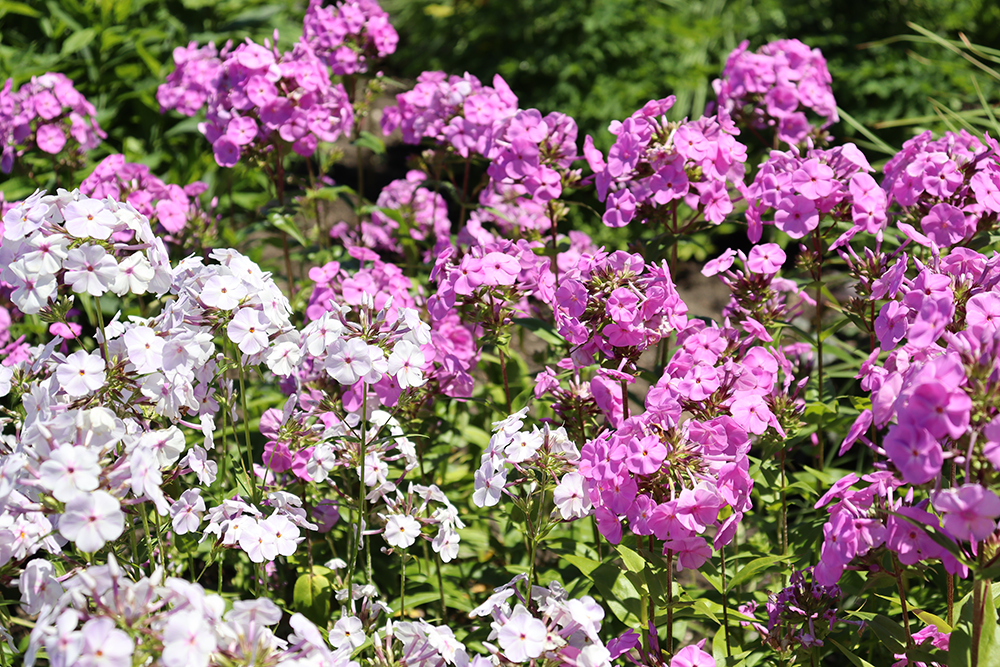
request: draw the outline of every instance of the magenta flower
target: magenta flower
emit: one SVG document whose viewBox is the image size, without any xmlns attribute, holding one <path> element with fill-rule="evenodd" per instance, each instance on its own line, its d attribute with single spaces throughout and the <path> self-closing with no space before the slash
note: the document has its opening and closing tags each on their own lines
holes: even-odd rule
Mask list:
<svg viewBox="0 0 1000 667">
<path fill-rule="evenodd" d="M 817 227 L 820 222 L 815 203 L 806 197 L 799 195 L 789 195 L 779 202 L 774 214 L 775 225 L 794 239 L 802 238 Z"/>
<path fill-rule="evenodd" d="M 625 460 L 629 470 L 634 473 L 644 475 L 651 475 L 659 469 L 667 454 L 667 449 L 654 434 L 638 439 L 633 439 L 628 446 L 628 454 Z"/>
<path fill-rule="evenodd" d="M 56 154 L 60 152 L 66 144 L 67 140 L 65 133 L 59 126 L 46 124 L 38 127 L 36 135 L 36 143 L 39 149 L 50 154 Z"/>
<path fill-rule="evenodd" d="M 597 507 L 595 510 L 595 519 L 596 517 L 599 532 L 612 544 L 617 544 L 621 541 L 622 535 L 622 527 L 618 517 L 603 507 Z"/>
<path fill-rule="evenodd" d="M 772 243 L 768 243 L 752 247 L 745 264 L 748 271 L 763 275 L 772 275 L 778 272 L 781 268 L 786 260 L 786 255 L 777 244 Z"/>
<path fill-rule="evenodd" d="M 1000 515 L 1000 496 L 978 484 L 965 484 L 960 487 L 941 490 L 932 496 L 934 508 L 942 515 L 942 527 L 956 539 L 973 542 L 979 542 L 986 539 L 996 531 L 997 519 Z"/>
<path fill-rule="evenodd" d="M 774 417 L 763 398 L 755 394 L 741 396 L 732 402 L 730 409 L 733 419 L 743 428 L 751 433 L 759 435 L 764 433 Z"/>
<path fill-rule="evenodd" d="M 943 460 L 943 452 L 940 444 L 927 429 L 906 424 L 897 424 L 890 428 L 883 445 L 887 454 L 892 462 L 900 472 L 904 481 L 910 484 L 922 484 L 930 481 L 940 473 Z"/>
<path fill-rule="evenodd" d="M 951 246 L 963 240 L 970 230 L 967 226 L 966 217 L 960 209 L 952 205 L 944 203 L 939 203 L 932 207 L 930 211 L 921 221 L 921 227 L 924 233 L 938 246 Z"/>
</svg>

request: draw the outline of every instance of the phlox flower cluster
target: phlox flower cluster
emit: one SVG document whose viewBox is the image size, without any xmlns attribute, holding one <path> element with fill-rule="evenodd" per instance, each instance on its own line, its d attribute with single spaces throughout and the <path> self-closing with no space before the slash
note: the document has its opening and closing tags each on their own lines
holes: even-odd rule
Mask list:
<svg viewBox="0 0 1000 667">
<path fill-rule="evenodd" d="M 212 536 L 216 545 L 241 550 L 246 553 L 250 561 L 256 563 L 270 562 L 281 556 L 287 557 L 294 554 L 298 545 L 306 539 L 301 533 L 305 530 L 318 531 L 318 525 L 310 522 L 298 496 L 285 491 L 273 491 L 267 495 L 267 503 L 272 509 L 269 515 L 236 494 L 208 510 L 204 518 L 207 523 L 202 532 L 201 542 Z M 178 522 L 191 512 L 198 512 L 197 506 L 191 509 L 183 504 L 186 499 L 182 496 L 171 508 L 172 519 L 176 531 Z M 204 503 L 200 507 L 204 512 Z"/>
<path fill-rule="evenodd" d="M 792 280 L 777 275 L 787 260 L 787 254 L 775 243 L 754 245 L 748 253 L 728 249 L 719 257 L 707 263 L 701 272 L 707 276 L 719 275 L 720 279 L 730 290 L 730 300 L 723 309 L 723 316 L 762 342 L 773 342 L 768 330 L 774 323 L 790 321 L 803 314 L 806 305 L 815 306 L 815 301 Z M 743 269 L 732 268 L 738 258 Z"/>
<path fill-rule="evenodd" d="M 346 247 L 359 246 L 377 251 L 399 254 L 403 252 L 401 241 L 397 236 L 400 232 L 400 222 L 381 208 L 397 212 L 405 224 L 405 232 L 412 240 L 429 247 L 424 258 L 430 260 L 434 248 L 449 241 L 451 229 L 446 200 L 439 194 L 422 185 L 428 179 L 424 171 L 410 170 L 404 179 L 398 179 L 389 183 L 380 193 L 370 220 L 361 219 L 355 227 L 344 221 L 334 224 L 330 231 L 331 237 L 339 239 Z"/>
<path fill-rule="evenodd" d="M 744 41 L 728 56 L 721 78 L 713 82 L 719 105 L 740 122 L 745 122 L 755 129 L 774 129 L 779 140 L 791 145 L 802 144 L 810 137 L 822 138 L 822 131 L 839 120 L 831 85 L 832 81 L 826 62 L 819 49 L 811 49 L 797 39 L 784 39 L 768 43 L 754 52 L 748 51 L 749 41 Z M 811 112 L 823 119 L 823 124 L 818 127 L 811 122 L 807 112 Z"/>
<path fill-rule="evenodd" d="M 391 24 L 388 15 L 375 0 L 357 0 L 341 1 L 334 5 L 323 7 L 323 0 L 310 0 L 303 24 L 303 39 L 331 69 L 334 75 L 352 75 L 368 71 L 368 62 L 374 58 L 385 58 L 395 51 L 398 41 L 398 34 Z"/>
<path fill-rule="evenodd" d="M 272 150 L 282 151 L 288 144 L 298 155 L 311 156 L 316 150 L 319 142 L 331 142 L 350 130 L 354 122 L 352 106 L 343 85 L 331 81 L 329 70 L 306 42 L 300 41 L 283 54 L 277 50 L 276 44 L 259 45 L 248 40 L 234 48 L 228 43 L 216 56 L 214 47 L 199 50 L 192 44 L 186 49 L 175 50 L 176 69 L 158 89 L 157 97 L 163 110 L 175 109 L 187 115 L 194 115 L 201 107 L 195 108 L 193 102 L 204 99 L 207 120 L 198 127 L 212 144 L 216 162 L 222 167 L 233 167 L 243 156 L 257 156 L 265 160 Z"/>
<path fill-rule="evenodd" d="M 561 113 L 553 112 L 543 117 L 537 109 L 518 110 L 513 116 L 494 122 L 484 155 L 491 161 L 487 171 L 494 189 L 501 185 L 510 186 L 504 190 L 544 203 L 559 198 L 562 193 L 564 181 L 569 184 L 579 180 L 579 171 L 571 172 L 570 167 L 576 156 L 577 125 L 573 119 Z"/>
<path fill-rule="evenodd" d="M 598 198 L 607 203 L 603 221 L 609 227 L 623 227 L 634 219 L 644 223 L 655 222 L 668 225 L 675 231 L 680 231 L 676 217 L 676 205 L 683 202 L 707 222 L 719 225 L 733 209 L 733 194 L 729 187 L 742 186 L 748 149 L 734 137 L 740 133 L 725 111 L 693 121 L 669 122 L 664 115 L 674 104 L 673 96 L 658 100 L 652 100 L 623 122 L 612 122 L 609 130 L 617 137 L 606 158 L 594 145 L 591 136 L 585 139 L 583 153 L 595 175 Z"/>
<path fill-rule="evenodd" d="M 748 236 L 754 244 L 761 239 L 764 223 L 771 224 L 795 239 L 801 239 L 818 228 L 822 219 L 828 217 L 835 221 L 850 221 L 853 226 L 834 243 L 836 247 L 845 244 L 861 230 L 879 236 L 886 223 L 886 196 L 869 173 L 872 169 L 863 153 L 852 143 L 829 149 L 809 149 L 804 154 L 794 147 L 786 152 L 772 151 L 757 173 L 753 183 L 746 189 Z"/>
<path fill-rule="evenodd" d="M 2 279 L 13 288 L 11 299 L 21 312 L 32 315 L 48 308 L 58 295 L 59 287 L 68 287 L 73 292 L 98 297 L 110 291 L 117 295 L 153 293 L 159 295 L 169 290 L 172 275 L 168 255 L 162 240 L 154 235 L 148 220 L 128 204 L 86 197 L 78 191 L 70 192 L 61 189 L 57 195 L 48 195 L 40 191 L 7 211 L 4 217 L 4 233 L 0 256 L 3 266 Z"/>
<path fill-rule="evenodd" d="M 402 132 L 404 143 L 419 144 L 425 137 L 443 145 L 461 157 L 468 158 L 474 154 L 485 156 L 491 141 L 494 123 L 505 121 L 518 111 L 518 99 L 499 75 L 495 75 L 492 87 L 483 85 L 476 77 L 468 74 L 460 77 L 434 71 L 421 73 L 413 89 L 397 96 L 397 106 L 384 108 L 381 124 L 386 136 L 398 129 Z"/>
<path fill-rule="evenodd" d="M 573 347 L 573 359 L 580 365 L 590 365 L 597 359 L 608 359 L 618 363 L 625 360 L 633 364 L 645 350 L 687 323 L 687 307 L 677 292 L 667 264 L 647 264 L 640 254 L 617 251 L 609 254 L 602 249 L 594 253 L 581 254 L 575 266 L 561 266 L 558 289 L 542 291 L 539 296 L 553 308 L 556 329 Z"/>
<path fill-rule="evenodd" d="M 810 581 L 809 570 L 792 572 L 790 585 L 771 597 L 766 604 L 768 617 L 767 626 L 743 621 L 741 625 L 752 625 L 761 635 L 764 641 L 782 655 L 787 655 L 802 651 L 806 656 L 813 647 L 824 646 L 823 638 L 830 633 L 838 622 L 862 625 L 857 621 L 849 621 L 836 617 L 843 596 L 837 585 L 823 585 Z M 742 612 L 752 615 L 757 603 L 751 603 L 741 608 Z"/>
<path fill-rule="evenodd" d="M 316 626 L 299 613 L 288 618 L 292 632 L 286 637 L 277 636 L 273 628 L 284 618 L 281 609 L 269 599 L 237 600 L 229 606 L 221 596 L 206 592 L 200 585 L 176 578 L 164 578 L 160 569 L 133 582 L 111 555 L 108 564 L 77 570 L 59 582 L 49 566 L 30 567 L 22 577 L 22 605 L 39 615 L 30 636 L 24 665 L 34 666 L 41 648 L 53 666 L 94 665 L 121 667 L 150 662 L 169 667 L 210 667 L 235 664 L 251 664 L 273 667 L 309 664 L 327 667 L 354 667 L 350 644 L 331 649 Z"/>
<path fill-rule="evenodd" d="M 474 382 L 470 374 L 478 358 L 478 352 L 470 328 L 462 323 L 457 314 L 448 313 L 429 327 L 419 319 L 417 303 L 410 294 L 412 283 L 396 265 L 382 261 L 373 253 L 362 248 L 352 248 L 351 253 L 374 262 L 371 269 L 363 268 L 349 274 L 335 262 L 311 270 L 310 275 L 317 283 L 307 310 L 307 317 L 316 317 L 304 330 L 310 336 L 320 335 L 331 340 L 346 328 L 349 333 L 357 323 L 356 317 L 364 310 L 370 314 L 367 327 L 371 336 L 410 336 L 409 344 L 401 346 L 393 361 L 393 370 L 368 383 L 381 404 L 393 407 L 405 388 L 431 382 L 447 396 L 468 397 Z M 301 371 L 302 380 L 322 378 L 326 348 L 315 342 L 308 350 Z M 361 385 L 354 386 L 356 382 L 341 382 L 346 388 L 345 400 L 349 410 L 358 410 L 361 404 Z M 397 349 L 391 345 L 386 354 Z"/>
<path fill-rule="evenodd" d="M 887 552 L 891 552 L 902 566 L 912 566 L 924 561 L 941 561 L 948 573 L 964 577 L 968 575 L 968 569 L 952 552 L 933 539 L 922 526 L 928 526 L 948 536 L 940 518 L 929 511 L 933 508 L 927 500 L 916 500 L 912 489 L 902 493 L 903 482 L 887 470 L 859 477 L 852 473 L 839 480 L 816 504 L 817 509 L 827 505 L 830 518 L 824 525 L 824 540 L 819 561 L 814 570 L 814 579 L 819 585 L 830 586 L 838 583 L 847 569 L 858 569 L 876 572 L 882 570 L 883 558 Z M 995 496 L 988 498 L 981 494 L 978 500 L 985 501 L 979 525 L 990 524 L 995 528 L 996 518 L 990 519 L 986 514 L 999 512 Z M 961 494 L 950 491 L 944 492 L 943 502 L 960 494 L 967 503 L 972 498 L 964 488 Z M 867 485 L 859 489 L 853 487 L 863 480 Z M 970 516 L 974 519 L 978 513 L 972 512 Z"/>
<path fill-rule="evenodd" d="M 207 190 L 208 185 L 198 180 L 184 187 L 165 183 L 151 172 L 149 166 L 126 162 L 123 155 L 115 154 L 103 159 L 90 175 L 81 182 L 80 189 L 84 195 L 95 198 L 107 198 L 117 201 L 125 201 L 169 235 L 176 236 L 188 231 L 206 230 L 214 221 L 209 212 L 203 209 L 197 198 Z"/>
<path fill-rule="evenodd" d="M 541 658 L 550 659 L 574 667 L 610 667 L 612 655 L 599 636 L 605 611 L 592 597 L 571 598 L 558 582 L 553 582 L 546 588 L 531 586 L 531 603 L 536 612 L 529 611 L 528 603 L 516 586 L 520 577 L 498 589 L 485 602 L 470 613 L 472 617 L 491 617 L 491 632 L 485 645 L 493 659 L 505 664 L 525 663 Z M 512 606 L 510 598 L 517 596 Z"/>
<path fill-rule="evenodd" d="M 563 426 L 552 429 L 546 423 L 541 430 L 536 426 L 529 432 L 523 430 L 527 407 L 493 424 L 493 434 L 481 457 L 481 465 L 475 476 L 473 503 L 479 507 L 488 507 L 497 505 L 505 493 L 517 502 L 527 500 L 516 493 L 527 480 L 543 479 L 554 484 L 553 499 L 557 510 L 563 521 L 571 521 L 590 515 L 591 503 L 585 491 L 585 480 L 577 471 L 580 459 L 579 449 L 569 438 Z M 537 493 L 538 489 L 529 489 L 528 494 Z M 512 471 L 515 475 L 508 480 Z"/>
<path fill-rule="evenodd" d="M 0 172 L 7 174 L 12 171 L 15 159 L 36 148 L 46 154 L 57 155 L 69 146 L 67 158 L 72 166 L 78 166 L 85 151 L 96 148 L 106 136 L 96 122 L 96 109 L 75 88 L 71 80 L 61 73 L 47 73 L 33 78 L 16 91 L 13 90 L 13 81 L 9 78 L 0 92 Z"/>
<path fill-rule="evenodd" d="M 443 562 L 450 562 L 458 556 L 460 540 L 458 530 L 465 528 L 465 523 L 460 520 L 458 510 L 436 485 L 419 485 L 410 483 L 404 495 L 395 484 L 383 483 L 369 494 L 369 500 L 375 500 L 380 497 L 385 501 L 385 510 L 377 515 L 385 522 L 383 538 L 390 547 L 405 550 L 410 548 L 420 539 L 430 540 L 433 552 L 439 554 Z M 422 532 L 423 527 L 437 527 L 437 534 L 432 538 Z M 366 463 L 366 471 L 377 466 Z M 431 502 L 440 506 L 431 510 Z"/>
<path fill-rule="evenodd" d="M 428 298 L 427 307 L 433 322 L 446 321 L 457 312 L 464 322 L 482 326 L 483 333 L 501 340 L 504 336 L 503 330 L 515 313 L 527 314 L 530 307 L 527 302 L 527 296 L 535 295 L 544 301 L 551 299 L 554 282 L 550 259 L 535 254 L 534 249 L 543 245 L 540 241 L 530 242 L 520 238 L 516 243 L 509 240 L 498 240 L 484 245 L 474 244 L 464 249 L 457 246 L 449 246 L 439 253 L 429 278 L 437 284 L 437 292 Z"/>
<path fill-rule="evenodd" d="M 882 186 L 891 204 L 897 205 L 903 214 L 897 226 L 914 242 L 924 246 L 942 249 L 959 244 L 969 239 L 978 231 L 995 227 L 1000 208 L 1000 150 L 996 141 L 987 135 L 984 142 L 963 130 L 959 133 L 948 132 L 939 139 L 933 139 L 929 130 L 907 141 L 901 150 L 884 167 L 885 177 Z"/>
</svg>

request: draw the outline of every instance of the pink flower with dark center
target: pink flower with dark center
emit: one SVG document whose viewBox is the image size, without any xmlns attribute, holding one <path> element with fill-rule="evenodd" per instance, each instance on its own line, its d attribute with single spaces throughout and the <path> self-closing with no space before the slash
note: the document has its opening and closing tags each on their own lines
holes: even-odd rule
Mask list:
<svg viewBox="0 0 1000 667">
<path fill-rule="evenodd" d="M 933 494 L 932 501 L 935 509 L 942 514 L 942 526 L 951 536 L 964 541 L 979 542 L 991 536 L 997 529 L 997 519 L 1000 515 L 1000 496 L 978 484 L 965 484 L 960 487 L 945 489 Z"/>
<path fill-rule="evenodd" d="M 629 470 L 634 473 L 644 475 L 650 475 L 656 472 L 666 458 L 667 449 L 656 435 L 649 435 L 639 439 L 632 439 L 628 445 L 628 454 L 625 460 Z"/>
<path fill-rule="evenodd" d="M 780 201 L 774 215 L 775 225 L 794 239 L 802 238 L 817 227 L 820 222 L 815 203 L 806 197 L 799 195 L 789 195 Z"/>
</svg>

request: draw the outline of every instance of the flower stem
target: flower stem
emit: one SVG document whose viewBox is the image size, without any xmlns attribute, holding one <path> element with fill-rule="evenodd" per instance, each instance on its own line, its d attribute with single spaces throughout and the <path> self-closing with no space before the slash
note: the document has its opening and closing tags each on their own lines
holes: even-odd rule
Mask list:
<svg viewBox="0 0 1000 667">
<path fill-rule="evenodd" d="M 251 440 L 249 426 L 249 413 L 245 383 L 245 377 L 244 366 L 240 357 L 237 357 L 239 373 L 240 395 L 242 405 L 245 441 L 249 465 L 246 470 L 248 480 L 252 493 L 252 499 L 255 504 L 259 503 L 263 495 L 263 488 L 266 483 L 266 470 L 261 482 L 261 487 L 259 488 L 254 484 L 250 475 L 253 468 L 253 457 Z"/>
<path fill-rule="evenodd" d="M 908 608 L 902 574 L 902 568 L 898 559 L 894 555 L 895 574 L 903 618 L 903 623 L 907 641 L 907 649 L 911 648 L 913 644 L 908 615 Z M 973 641 L 974 646 L 973 650 L 975 655 L 976 640 L 975 635 L 975 626 Z M 973 659 L 973 665 L 975 665 L 975 656 Z"/>
<path fill-rule="evenodd" d="M 512 413 L 512 406 L 509 387 L 505 355 L 502 348 L 498 346 L 497 350 L 499 358 L 504 387 L 506 403 L 506 407 L 508 414 Z"/>
<path fill-rule="evenodd" d="M 727 658 L 731 656 L 731 648 L 728 618 L 728 602 L 726 574 L 726 563 L 724 550 L 724 546 L 720 546 L 721 578 L 722 594 L 723 624 L 725 636 Z"/>
<path fill-rule="evenodd" d="M 668 549 L 667 556 L 667 624 L 666 644 L 668 656 L 673 654 L 673 593 L 672 589 L 673 585 L 673 564 L 674 554 L 672 549 Z"/>
<path fill-rule="evenodd" d="M 366 453 L 367 425 L 368 421 L 367 414 L 367 404 L 368 386 L 365 382 L 363 391 L 361 431 L 360 435 L 358 472 L 359 476 L 358 513 L 351 564 L 349 571 L 348 602 L 349 613 L 353 613 L 353 585 L 355 572 L 360 554 L 365 511 L 365 499 L 364 464 Z"/>
</svg>

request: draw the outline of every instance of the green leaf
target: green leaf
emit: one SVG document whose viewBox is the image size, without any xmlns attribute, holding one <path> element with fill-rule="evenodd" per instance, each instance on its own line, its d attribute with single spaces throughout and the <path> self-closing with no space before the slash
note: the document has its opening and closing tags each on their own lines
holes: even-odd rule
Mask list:
<svg viewBox="0 0 1000 667">
<path fill-rule="evenodd" d="M 623 545 L 619 544 L 616 549 L 622 557 L 626 567 L 630 572 L 638 573 L 643 571 L 646 565 L 645 560 L 638 553 Z"/>
<path fill-rule="evenodd" d="M 619 566 L 610 563 L 606 563 L 592 572 L 592 579 L 614 615 L 625 624 L 632 627 L 637 627 L 639 623 L 640 609 L 640 594 L 628 579 Z"/>
<path fill-rule="evenodd" d="M 726 590 L 727 592 L 740 585 L 762 570 L 769 567 L 775 563 L 788 559 L 788 556 L 766 556 L 752 560 L 741 568 L 737 572 L 728 583 Z"/>
<path fill-rule="evenodd" d="M 962 667 L 972 664 L 972 640 L 974 604 L 964 604 L 957 623 L 950 635 L 948 657 L 948 667 Z M 978 654 L 978 664 L 984 667 L 988 665 L 1000 665 L 1000 629 L 997 624 L 997 615 L 992 590 L 985 595 L 983 619 Z"/>
<path fill-rule="evenodd" d="M 901 653 L 905 651 L 906 647 L 906 631 L 896 621 L 882 614 L 877 614 L 868 622 L 869 626 L 886 647 L 889 650 L 893 653 Z"/>
<path fill-rule="evenodd" d="M 85 28 L 72 34 L 63 44 L 61 51 L 62 56 L 73 54 L 85 48 L 95 39 L 97 32 L 95 28 Z"/>
<path fill-rule="evenodd" d="M 934 625 L 938 631 L 947 634 L 951 633 L 954 628 L 945 621 L 945 620 L 935 615 L 919 609 L 915 609 L 911 610 L 927 625 Z"/>
<path fill-rule="evenodd" d="M 300 246 L 307 247 L 310 245 L 295 223 L 292 217 L 275 212 L 269 216 L 269 220 L 274 227 L 280 231 L 284 232 L 293 238 Z"/>
<path fill-rule="evenodd" d="M 293 604 L 294 608 L 316 624 L 325 624 L 329 616 L 329 604 L 332 594 L 332 588 L 328 579 L 324 575 L 309 573 L 300 576 L 295 583 L 294 590 Z"/>
<path fill-rule="evenodd" d="M 861 658 L 849 650 L 843 645 L 831 638 L 829 640 L 835 646 L 857 667 L 875 667 L 871 663 Z"/>
<path fill-rule="evenodd" d="M 574 554 L 562 554 L 561 559 L 576 567 L 584 576 L 592 580 L 591 573 L 602 565 L 599 561 Z"/>
<path fill-rule="evenodd" d="M 0 18 L 9 13 L 35 18 L 41 17 L 41 13 L 27 4 L 18 2 L 0 1 Z"/>
<path fill-rule="evenodd" d="M 876 146 L 880 150 L 891 156 L 895 155 L 899 151 L 878 137 L 870 130 L 845 111 L 838 106 L 837 111 L 841 119 L 842 119 Z"/>
<path fill-rule="evenodd" d="M 565 339 L 559 335 L 555 328 L 550 324 L 539 319 L 533 318 L 513 318 L 513 322 L 532 332 L 543 341 L 553 346 L 563 347 L 566 343 Z"/>
<path fill-rule="evenodd" d="M 354 142 L 356 146 L 370 149 L 376 154 L 381 155 L 385 153 L 386 149 L 384 141 L 380 138 L 367 131 L 362 130 L 359 135 L 358 139 Z"/>
</svg>

